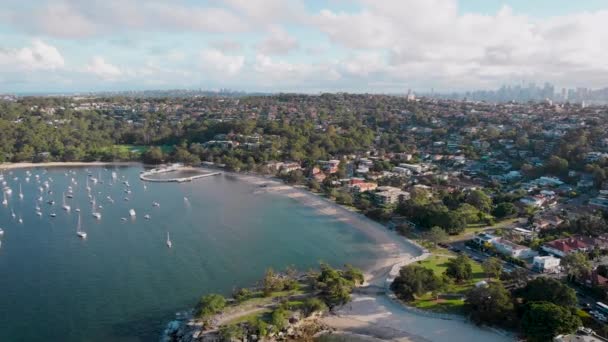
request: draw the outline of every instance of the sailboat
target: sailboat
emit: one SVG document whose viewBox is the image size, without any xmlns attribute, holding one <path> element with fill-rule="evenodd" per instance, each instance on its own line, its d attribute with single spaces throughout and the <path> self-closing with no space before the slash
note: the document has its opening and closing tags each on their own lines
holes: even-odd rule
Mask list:
<svg viewBox="0 0 608 342">
<path fill-rule="evenodd" d="M 95 198 L 93 198 L 92 205 L 92 216 L 96 218 L 97 219 L 101 219 L 101 213 L 97 212 L 96 209 L 96 203 Z"/>
<path fill-rule="evenodd" d="M 68 204 L 67 206 L 66 200 L 65 193 L 62 193 L 62 207 L 65 211 L 69 212 L 71 209 L 71 208 Z"/>
<path fill-rule="evenodd" d="M 77 236 L 81 238 L 82 239 L 86 239 L 87 237 L 87 233 L 83 231 L 82 232 L 81 225 L 81 217 L 79 214 L 78 219 L 77 232 Z"/>
<path fill-rule="evenodd" d="M 18 221 L 21 225 L 23 222 L 23 220 L 20 214 L 18 220 Z"/>
<path fill-rule="evenodd" d="M 167 232 L 167 235 L 166 244 L 168 248 L 172 248 L 172 243 L 169 236 L 169 232 Z"/>
<path fill-rule="evenodd" d="M 24 198 L 24 196 L 22 192 L 22 187 L 20 182 L 19 187 L 19 198 L 22 199 Z"/>
<path fill-rule="evenodd" d="M 3 198 L 2 205 L 6 206 L 8 205 L 8 201 L 6 193 L 4 192 L 3 194 Z"/>
<path fill-rule="evenodd" d="M 11 216 L 14 220 L 16 217 L 16 215 L 13 209 L 11 209 Z"/>
</svg>

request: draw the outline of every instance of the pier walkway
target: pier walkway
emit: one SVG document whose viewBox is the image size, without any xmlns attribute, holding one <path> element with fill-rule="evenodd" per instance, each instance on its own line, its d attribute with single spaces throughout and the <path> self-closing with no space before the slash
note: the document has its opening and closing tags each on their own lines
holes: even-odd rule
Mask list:
<svg viewBox="0 0 608 342">
<path fill-rule="evenodd" d="M 150 176 L 158 174 L 167 173 L 171 172 L 178 171 L 183 167 L 178 164 L 169 167 L 151 170 L 143 172 L 140 174 L 139 178 L 144 181 L 151 182 L 176 182 L 181 183 L 186 182 L 190 182 L 197 179 L 202 178 L 213 176 L 222 174 L 220 172 L 212 172 L 194 175 L 185 177 L 163 178 L 151 178 Z"/>
</svg>

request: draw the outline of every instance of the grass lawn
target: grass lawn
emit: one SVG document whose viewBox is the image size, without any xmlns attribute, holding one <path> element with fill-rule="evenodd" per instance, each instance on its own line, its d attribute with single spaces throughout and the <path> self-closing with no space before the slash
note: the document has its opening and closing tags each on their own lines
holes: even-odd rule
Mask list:
<svg viewBox="0 0 608 342">
<path fill-rule="evenodd" d="M 450 236 L 449 241 L 458 241 L 462 240 L 467 237 L 472 237 L 477 234 L 485 230 L 492 229 L 500 229 L 504 228 L 513 224 L 520 219 L 516 217 L 514 218 L 510 218 L 499 222 L 491 226 L 487 225 L 484 223 L 480 223 L 468 224 L 464 231 L 460 234 L 452 236 Z"/>
<path fill-rule="evenodd" d="M 463 300 L 456 298 L 441 298 L 438 300 L 429 293 L 417 298 L 410 304 L 418 308 L 428 310 L 435 312 L 448 313 L 462 313 L 462 309 L 464 304 Z M 454 295 L 463 295 L 469 290 L 478 282 L 486 279 L 482 268 L 479 263 L 473 261 L 471 262 L 473 274 L 472 279 L 461 284 L 453 284 L 443 293 Z M 432 255 L 425 260 L 416 263 L 422 266 L 433 270 L 436 275 L 441 276 L 447 268 L 447 261 L 457 255 L 446 251 L 441 255 Z"/>
<path fill-rule="evenodd" d="M 254 320 L 261 319 L 265 321 L 269 321 L 269 317 L 273 309 L 265 308 L 261 310 L 250 314 L 241 316 L 227 322 L 226 325 L 238 324 L 240 323 L 252 321 Z"/>
<path fill-rule="evenodd" d="M 115 145 L 112 147 L 118 149 L 119 152 L 123 153 L 127 153 L 134 152 L 138 154 L 141 154 L 147 151 L 150 147 L 151 146 L 139 145 L 133 145 L 124 144 L 120 145 Z M 160 145 L 161 150 L 165 153 L 170 153 L 174 150 L 174 146 L 166 145 Z M 106 151 L 110 148 L 105 148 Z"/>
</svg>

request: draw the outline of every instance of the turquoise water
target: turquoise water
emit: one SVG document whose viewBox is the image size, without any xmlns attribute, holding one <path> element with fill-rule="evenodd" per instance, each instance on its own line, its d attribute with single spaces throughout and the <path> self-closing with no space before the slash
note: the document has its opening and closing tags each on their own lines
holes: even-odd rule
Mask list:
<svg viewBox="0 0 608 342">
<path fill-rule="evenodd" d="M 256 192 L 257 187 L 227 176 L 216 176 L 189 183 L 146 183 L 147 190 L 138 178 L 141 168 L 75 168 L 66 176 L 67 169 L 34 169 L 29 183 L 25 182 L 25 170 L 4 171 L 5 179 L 13 191 L 7 206 L 0 206 L 0 226 L 5 231 L 0 249 L 0 341 L 156 341 L 166 322 L 174 317 L 174 313 L 191 307 L 199 296 L 207 292 L 230 294 L 234 287 L 251 285 L 260 279 L 267 266 L 281 269 L 291 264 L 303 270 L 314 266 L 321 260 L 337 265 L 348 262 L 361 266 L 371 263 L 376 256 L 371 242 L 358 231 L 287 198 Z M 102 220 L 93 218 L 84 182 L 89 172 L 103 180 L 103 184 L 91 185 L 92 192 L 101 206 Z M 35 206 L 41 184 L 36 183 L 34 174 L 40 174 L 43 181 L 51 177 L 50 188 L 54 194 L 43 194 L 42 217 L 35 216 Z M 79 183 L 74 186 L 74 198 L 67 201 L 73 210 L 69 213 L 62 210 L 61 191 L 66 191 L 72 177 Z M 82 226 L 89 236 L 83 241 L 76 236 L 77 207 L 81 208 Z M 132 207 L 138 213 L 135 220 L 122 221 Z M 171 233 L 173 248 L 166 248 L 166 231 Z M 111 171 L 116 171 L 120 180 L 111 186 Z M 128 180 L 133 193 L 126 194 L 122 180 Z M 11 209 L 24 220 L 22 224 L 11 217 Z M 24 200 L 18 198 L 19 182 L 23 186 Z M 53 206 L 45 203 L 51 199 L 57 203 Z M 159 202 L 161 207 L 153 207 L 153 201 Z M 105 196 L 111 196 L 115 202 L 111 203 Z M 47 216 L 54 211 L 58 217 Z M 146 214 L 151 216 L 150 220 L 143 219 Z"/>
</svg>

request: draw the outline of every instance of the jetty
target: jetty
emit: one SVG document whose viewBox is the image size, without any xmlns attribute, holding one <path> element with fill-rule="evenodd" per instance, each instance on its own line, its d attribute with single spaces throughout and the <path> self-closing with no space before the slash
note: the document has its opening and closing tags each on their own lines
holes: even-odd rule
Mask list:
<svg viewBox="0 0 608 342">
<path fill-rule="evenodd" d="M 178 182 L 176 183 L 190 182 L 197 179 L 213 176 L 220 175 L 221 173 L 220 171 L 203 173 L 195 175 L 183 177 L 165 178 L 156 178 L 150 177 L 157 174 L 173 172 L 177 171 L 184 170 L 184 166 L 181 164 L 173 164 L 166 167 L 161 168 L 157 168 L 147 171 L 141 172 L 139 177 L 142 181 L 153 182 Z"/>
</svg>

